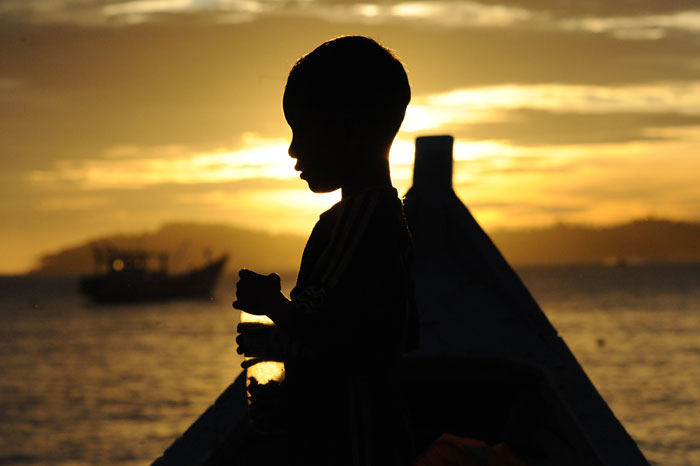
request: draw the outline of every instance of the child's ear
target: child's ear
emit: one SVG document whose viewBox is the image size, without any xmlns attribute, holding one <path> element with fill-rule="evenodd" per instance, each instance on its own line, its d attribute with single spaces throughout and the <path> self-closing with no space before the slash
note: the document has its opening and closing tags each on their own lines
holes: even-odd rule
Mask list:
<svg viewBox="0 0 700 466">
<path fill-rule="evenodd" d="M 346 141 L 355 142 L 359 142 L 363 140 L 366 136 L 364 129 L 363 122 L 355 115 L 347 115 L 343 119 L 342 124 L 341 124 L 343 133 L 342 136 Z"/>
<path fill-rule="evenodd" d="M 326 129 L 331 139 L 346 147 L 348 143 L 352 143 L 359 136 L 359 126 L 350 114 L 337 114 L 327 121 Z"/>
</svg>

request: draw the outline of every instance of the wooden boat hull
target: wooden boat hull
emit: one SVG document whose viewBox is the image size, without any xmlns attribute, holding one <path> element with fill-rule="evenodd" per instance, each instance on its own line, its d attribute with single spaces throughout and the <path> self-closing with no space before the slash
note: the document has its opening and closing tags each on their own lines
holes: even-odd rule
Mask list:
<svg viewBox="0 0 700 466">
<path fill-rule="evenodd" d="M 409 356 L 404 359 L 398 372 L 402 389 L 400 395 L 413 440 L 415 452 L 423 451 L 443 432 L 483 440 L 489 443 L 507 442 L 530 466 L 593 466 L 601 463 L 578 423 L 544 371 L 534 366 L 500 360 L 480 360 L 440 356 Z M 262 457 L 280 452 L 268 452 L 259 445 L 260 441 L 249 427 L 245 391 L 245 377 L 242 373 L 179 439 L 177 439 L 152 466 L 213 466 L 258 464 L 280 464 L 273 461 L 265 461 Z"/>
</svg>

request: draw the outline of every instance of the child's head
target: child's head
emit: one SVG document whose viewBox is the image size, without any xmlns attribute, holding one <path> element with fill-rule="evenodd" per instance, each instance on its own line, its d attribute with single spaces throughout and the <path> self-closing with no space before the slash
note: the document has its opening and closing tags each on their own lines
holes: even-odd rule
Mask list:
<svg viewBox="0 0 700 466">
<path fill-rule="evenodd" d="M 296 63 L 289 74 L 283 101 L 285 116 L 294 133 L 289 151 L 291 156 L 298 159 L 297 166 L 313 191 L 321 192 L 335 190 L 343 184 L 338 178 L 351 167 L 367 165 L 386 158 L 392 142 L 402 122 L 410 97 L 410 89 L 405 69 L 393 53 L 370 38 L 358 36 L 344 36 L 324 43 Z"/>
</svg>

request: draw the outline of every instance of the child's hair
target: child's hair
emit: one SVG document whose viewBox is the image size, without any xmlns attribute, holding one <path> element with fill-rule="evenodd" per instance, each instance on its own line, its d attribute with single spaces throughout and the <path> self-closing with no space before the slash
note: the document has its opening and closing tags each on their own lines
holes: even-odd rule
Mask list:
<svg viewBox="0 0 700 466">
<path fill-rule="evenodd" d="M 390 144 L 402 123 L 411 94 L 408 78 L 401 62 L 391 51 L 370 38 L 361 36 L 342 36 L 326 42 L 298 60 L 291 70 L 287 82 L 284 99 L 286 105 L 291 96 L 297 101 L 314 109 L 329 119 L 352 119 L 360 123 L 365 134 L 375 143 Z"/>
</svg>

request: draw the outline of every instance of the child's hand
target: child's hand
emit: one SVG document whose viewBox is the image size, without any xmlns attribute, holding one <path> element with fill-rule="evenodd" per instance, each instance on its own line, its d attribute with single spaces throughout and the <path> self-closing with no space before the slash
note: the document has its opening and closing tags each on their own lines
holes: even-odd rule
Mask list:
<svg viewBox="0 0 700 466">
<path fill-rule="evenodd" d="M 236 338 L 237 348 L 237 352 L 244 355 L 249 358 L 257 358 L 267 360 L 282 361 L 282 337 L 277 326 L 255 323 L 240 323 L 237 329 L 239 334 Z M 242 365 L 245 368 L 256 360 L 243 362 Z"/>
<path fill-rule="evenodd" d="M 246 269 L 242 269 L 239 273 L 240 278 L 236 285 L 237 287 L 236 296 L 237 300 L 233 302 L 233 307 L 255 315 L 269 315 L 271 311 L 279 307 L 281 302 L 286 301 L 281 292 L 280 276 L 274 273 L 266 276 L 256 273 Z"/>
</svg>

